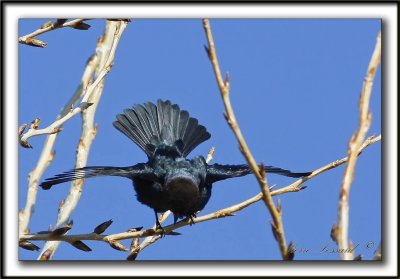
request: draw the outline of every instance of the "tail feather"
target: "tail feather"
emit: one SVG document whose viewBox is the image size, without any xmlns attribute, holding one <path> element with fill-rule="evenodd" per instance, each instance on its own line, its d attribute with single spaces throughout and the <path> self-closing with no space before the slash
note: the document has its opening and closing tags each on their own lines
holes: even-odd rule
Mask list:
<svg viewBox="0 0 400 279">
<path fill-rule="evenodd" d="M 157 105 L 147 101 L 144 105 L 135 105 L 133 108 L 124 110 L 124 114 L 117 115 L 117 120 L 113 124 L 116 128 L 138 145 L 147 155 L 151 159 L 158 146 L 165 145 L 174 147 L 181 152 L 182 156 L 186 157 L 196 146 L 210 138 L 210 136 L 205 127 L 199 124 L 197 119 L 190 117 L 188 112 L 180 109 L 178 105 L 173 104 L 169 101 L 158 100 Z"/>
<path fill-rule="evenodd" d="M 157 116 L 157 108 L 153 103 L 147 102 L 145 103 L 146 113 L 146 114 L 149 119 L 152 126 L 152 130 L 154 131 L 156 137 L 160 137 L 161 135 L 161 131 L 158 119 L 156 116 Z"/>
</svg>

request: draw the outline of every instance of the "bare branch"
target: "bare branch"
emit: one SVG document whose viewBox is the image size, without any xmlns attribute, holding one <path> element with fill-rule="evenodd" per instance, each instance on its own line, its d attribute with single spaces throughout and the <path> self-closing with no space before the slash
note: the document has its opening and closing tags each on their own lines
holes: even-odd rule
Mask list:
<svg viewBox="0 0 400 279">
<path fill-rule="evenodd" d="M 28 180 L 28 189 L 25 207 L 19 214 L 19 233 L 20 235 L 28 231 L 28 225 L 30 221 L 36 201 L 36 199 L 38 184 L 44 172 L 55 156 L 53 149 L 58 133 L 53 133 L 48 136 L 46 140 L 36 167 L 30 172 Z M 88 61 L 84 72 L 81 79 L 81 82 L 74 94 L 66 105 L 62 108 L 61 113 L 57 116 L 57 120 L 63 117 L 70 111 L 72 106 L 78 101 L 87 85 L 94 71 L 95 66 L 97 63 L 97 56 L 92 56 Z M 21 136 L 25 129 L 26 124 L 23 124 L 20 128 L 19 134 Z"/>
<path fill-rule="evenodd" d="M 348 238 L 349 214 L 349 197 L 350 189 L 354 176 L 354 170 L 358 155 L 358 151 L 364 140 L 370 126 L 372 117 L 369 111 L 369 104 L 374 78 L 380 61 L 381 53 L 381 32 L 378 33 L 375 49 L 372 55 L 364 81 L 359 103 L 360 114 L 359 117 L 359 126 L 357 131 L 352 136 L 348 148 L 348 162 L 344 174 L 341 187 L 340 194 L 338 214 L 338 221 L 337 240 L 339 249 L 346 249 L 349 247 Z M 341 260 L 350 260 L 354 259 L 354 255 L 351 253 L 340 253 Z"/>
<path fill-rule="evenodd" d="M 215 147 L 212 147 L 208 153 L 207 155 L 206 162 L 208 165 L 213 159 L 215 151 Z"/>
<path fill-rule="evenodd" d="M 90 102 L 94 105 L 83 112 L 83 126 L 81 138 L 78 145 L 75 168 L 78 168 L 86 166 L 86 164 L 91 144 L 97 132 L 97 127 L 94 126 L 94 115 L 101 96 L 104 82 L 104 78 L 110 70 L 120 38 L 128 23 L 125 21 L 107 21 L 106 26 L 106 31 L 103 39 L 99 40 L 96 52 L 99 57 L 99 62 L 94 82 L 88 87 L 82 100 L 82 103 Z M 83 179 L 73 181 L 68 195 L 63 204 L 60 208 L 55 228 L 63 227 L 68 221 L 80 198 L 83 184 Z M 47 259 L 51 259 L 60 242 L 56 242 L 52 241 L 45 244 L 43 251 L 47 251 L 50 255 Z"/>
<path fill-rule="evenodd" d="M 53 22 L 49 21 L 44 24 L 38 29 L 31 33 L 21 37 L 18 40 L 19 43 L 37 47 L 41 47 L 43 48 L 47 46 L 48 45 L 44 42 L 35 38 L 37 36 L 59 28 L 69 27 L 80 30 L 86 30 L 90 28 L 90 25 L 87 24 L 82 21 L 89 20 L 87 19 L 77 19 L 66 22 L 66 19 L 58 19 L 57 21 Z"/>
<path fill-rule="evenodd" d="M 217 82 L 225 108 L 225 117 L 236 137 L 241 151 L 257 179 L 263 194 L 263 200 L 270 213 L 273 220 L 273 229 L 275 232 L 281 253 L 282 259 L 289 259 L 287 252 L 287 248 L 283 225 L 282 223 L 281 212 L 277 210 L 274 203 L 269 189 L 264 171 L 260 171 L 257 163 L 251 153 L 238 124 L 230 101 L 229 92 L 230 81 L 229 74 L 227 74 L 225 80 L 223 79 L 219 65 L 214 42 L 209 21 L 208 19 L 203 19 L 203 25 L 206 35 L 208 43 L 208 47 L 206 49 L 216 77 Z"/>
<path fill-rule="evenodd" d="M 108 235 L 100 235 L 96 233 L 73 235 L 55 235 L 50 233 L 46 234 L 30 234 L 20 235 L 19 241 L 22 242 L 30 240 L 53 240 L 64 241 L 72 243 L 78 240 L 86 240 L 103 241 L 109 243 L 110 240 L 133 239 L 146 237 L 139 247 L 138 246 L 131 250 L 128 258 L 131 260 L 135 259 L 139 252 L 153 243 L 157 241 L 161 237 L 156 230 L 155 224 L 152 228 L 142 231 L 134 230 L 116 234 Z M 235 216 L 235 212 L 242 210 L 264 198 L 262 192 L 242 202 L 203 216 L 197 217 L 193 220 L 197 223 L 221 218 L 231 216 Z M 337 167 L 347 162 L 347 157 L 346 157 L 328 164 L 312 172 L 312 174 L 307 177 L 298 180 L 294 183 L 282 188 L 272 191 L 271 192 L 271 196 L 281 195 L 282 194 L 292 192 L 297 192 L 303 189 L 300 185 L 306 181 L 311 179 L 329 170 Z M 184 220 L 174 225 L 164 227 L 164 230 L 167 234 L 172 231 L 180 227 L 190 225 L 190 220 Z M 358 153 L 359 156 L 362 151 L 370 145 L 381 140 L 381 136 L 380 135 L 376 137 L 371 137 L 364 142 Z M 172 212 L 168 211 L 161 215 L 159 220 L 162 224 Z"/>
</svg>

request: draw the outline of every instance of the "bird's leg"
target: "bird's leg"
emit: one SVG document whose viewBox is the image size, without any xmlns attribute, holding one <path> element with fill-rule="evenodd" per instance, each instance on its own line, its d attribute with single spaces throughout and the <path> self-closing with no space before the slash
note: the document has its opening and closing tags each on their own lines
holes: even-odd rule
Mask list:
<svg viewBox="0 0 400 279">
<path fill-rule="evenodd" d="M 161 237 L 164 237 L 165 233 L 165 232 L 159 221 L 157 212 L 155 209 L 154 211 L 156 219 L 156 229 L 155 229 L 156 231 L 161 230 Z"/>
<path fill-rule="evenodd" d="M 196 214 L 192 214 L 189 216 L 190 222 L 190 224 L 188 225 L 193 226 L 191 225 L 195 224 L 194 218 L 198 217 L 197 216 Z"/>
<path fill-rule="evenodd" d="M 179 215 L 175 213 L 173 213 L 174 217 L 174 224 L 176 224 L 179 218 Z"/>
</svg>

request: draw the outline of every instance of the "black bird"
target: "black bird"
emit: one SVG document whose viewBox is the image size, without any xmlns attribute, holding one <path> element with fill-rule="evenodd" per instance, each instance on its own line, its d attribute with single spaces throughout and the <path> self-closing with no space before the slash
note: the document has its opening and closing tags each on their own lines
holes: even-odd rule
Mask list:
<svg viewBox="0 0 400 279">
<path fill-rule="evenodd" d="M 126 167 L 94 166 L 75 169 L 57 175 L 43 182 L 39 185 L 46 190 L 57 184 L 78 179 L 100 176 L 119 176 L 128 178 L 132 180 L 137 196 L 138 201 L 154 209 L 158 228 L 161 228 L 156 213 L 171 210 L 174 215 L 174 223 L 180 218 L 188 217 L 192 219 L 198 211 L 202 210 L 210 199 L 213 183 L 225 179 L 247 175 L 252 172 L 248 165 L 224 165 L 216 164 L 208 165 L 201 155 L 189 160 L 185 157 L 197 146 L 211 137 L 204 126 L 198 124 L 198 120 L 189 116 L 188 112 L 179 108 L 179 106 L 168 101 L 158 100 L 157 105 L 150 102 L 124 110 L 123 114 L 117 115 L 117 121 L 113 122 L 114 126 L 140 147 L 147 154 L 148 162 Z M 291 177 L 301 177 L 309 175 L 310 172 L 296 173 L 283 169 L 265 165 L 265 171 Z"/>
</svg>

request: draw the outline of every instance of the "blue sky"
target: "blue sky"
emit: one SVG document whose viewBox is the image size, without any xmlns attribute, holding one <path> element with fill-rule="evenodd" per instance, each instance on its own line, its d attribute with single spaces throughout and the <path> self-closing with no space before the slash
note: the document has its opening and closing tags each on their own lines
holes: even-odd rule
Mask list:
<svg viewBox="0 0 400 279">
<path fill-rule="evenodd" d="M 226 19 L 210 20 L 222 72 L 230 72 L 231 100 L 240 126 L 250 148 L 257 161 L 294 171 L 309 171 L 346 156 L 348 140 L 358 126 L 358 101 L 363 80 L 381 25 L 378 19 Z M 126 166 L 145 161 L 146 157 L 142 151 L 112 126 L 116 114 L 137 103 L 167 98 L 187 111 L 209 130 L 212 137 L 193 151 L 189 156 L 206 155 L 211 146 L 217 147 L 213 163 L 240 164 L 245 162 L 234 137 L 223 116 L 223 106 L 210 63 L 204 50 L 206 40 L 200 19 L 184 20 L 141 19 L 131 22 L 124 33 L 117 51 L 113 68 L 106 78 L 103 95 L 95 117 L 99 129 L 88 159 L 88 165 L 105 165 Z M 41 118 L 41 128 L 51 124 L 63 105 L 67 102 L 79 83 L 87 59 L 94 51 L 97 39 L 103 32 L 104 20 L 90 20 L 92 27 L 86 31 L 67 29 L 58 30 L 39 36 L 49 45 L 44 49 L 19 44 L 19 124 L 28 123 L 37 117 Z M 261 201 L 239 212 L 237 216 L 210 221 L 179 229 L 181 236 L 167 236 L 144 250 L 139 256 L 138 260 L 280 260 L 280 254 L 269 224 L 271 217 Z M 310 253 L 296 253 L 295 260 L 338 260 L 340 255 L 319 252 L 326 245 L 336 248 L 330 237 L 331 225 L 336 222 L 340 184 L 344 170 L 343 165 L 308 181 L 304 191 L 282 195 L 283 220 L 287 241 L 293 241 L 298 248 L 308 248 Z M 115 221 L 106 233 L 118 233 L 137 226 L 151 227 L 154 222 L 153 210 L 137 202 L 130 180 L 112 177 L 86 180 L 81 199 L 72 216 L 74 224 L 71 234 L 90 233 L 96 225 L 109 219 Z M 381 239 L 381 143 L 376 143 L 363 152 L 357 163 L 355 179 L 350 193 L 350 239 L 357 245 L 356 255 L 361 253 L 369 260 L 376 249 L 365 249 L 370 240 L 377 246 Z M 201 214 L 206 214 L 240 202 L 257 194 L 259 187 L 254 176 L 249 176 L 215 183 L 211 199 Z M 43 179 L 73 168 L 76 147 L 80 134 L 80 116 L 66 123 L 55 144 L 56 157 L 45 173 Z M 47 191 L 39 189 L 36 207 L 29 227 L 32 232 L 44 230 L 56 221 L 58 204 L 68 193 L 70 184 L 66 183 Z M 56 252 L 53 260 L 124 260 L 128 254 L 111 249 L 107 244 L 87 241 L 93 252 L 85 253 L 63 243 Z M 19 149 L 19 209 L 25 205 L 28 173 L 36 164 L 46 137 L 42 136 L 29 139 L 33 149 Z M 381 72 L 379 67 L 374 84 L 370 107 L 373 118 L 369 134 L 381 134 Z M 19 20 L 19 35 L 25 35 L 35 30 L 49 19 Z M 294 179 L 270 174 L 268 178 L 269 185 L 276 184 L 276 188 L 290 184 Z M 20 249 L 19 259 L 24 260 L 36 259 L 39 253 Z M 42 248 L 44 242 L 34 242 Z"/>
</svg>

